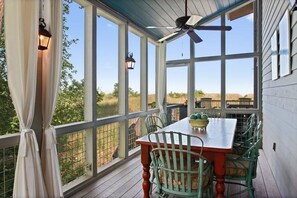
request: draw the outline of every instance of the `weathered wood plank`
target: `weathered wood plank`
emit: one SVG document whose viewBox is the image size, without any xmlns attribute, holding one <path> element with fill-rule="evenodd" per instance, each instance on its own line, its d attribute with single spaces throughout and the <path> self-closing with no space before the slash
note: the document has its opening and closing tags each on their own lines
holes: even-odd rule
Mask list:
<svg viewBox="0 0 297 198">
<path fill-rule="evenodd" d="M 118 180 L 119 177 L 124 176 L 130 172 L 132 171 L 130 170 L 135 168 L 140 165 L 134 162 L 136 160 L 140 161 L 140 156 L 136 157 L 136 158 L 129 161 L 113 171 L 109 174 L 103 177 L 92 185 L 90 185 L 80 192 L 75 196 L 73 197 L 93 197 L 97 195 L 97 190 L 106 187 L 104 188 L 108 188 L 108 185 L 105 185 L 109 182 L 113 182 L 112 181 Z"/>
<path fill-rule="evenodd" d="M 107 188 L 98 189 L 96 190 L 97 194 L 96 196 L 97 198 L 104 197 L 118 197 L 119 193 L 123 194 L 125 193 L 120 192 L 121 191 L 125 191 L 128 190 L 124 188 L 125 184 L 131 182 L 131 179 L 136 175 L 140 175 L 141 177 L 142 171 L 142 166 L 138 166 L 133 170 L 128 172 L 130 173 L 123 175 L 115 181 L 106 185 Z M 114 196 L 114 193 L 117 192 L 117 195 Z M 119 191 L 119 189 L 122 189 L 120 191 Z"/>
<path fill-rule="evenodd" d="M 140 162 L 140 158 L 138 157 L 132 159 L 128 162 L 122 166 L 116 169 L 109 174 L 105 176 L 100 179 L 93 185 L 89 186 L 72 197 L 86 197 L 90 198 L 97 197 L 105 197 L 116 198 L 120 197 L 125 198 L 143 198 L 142 185 L 142 166 Z M 256 197 L 280 197 L 276 183 L 273 176 L 266 159 L 264 152 L 261 149 L 257 170 L 257 178 L 253 182 L 255 189 L 255 193 Z M 228 197 L 232 194 L 241 190 L 245 189 L 245 187 L 241 187 L 240 185 L 226 184 L 225 189 L 225 196 Z M 238 195 L 231 197 L 238 198 L 243 198 L 248 197 L 248 194 L 245 192 Z M 156 187 L 154 184 L 152 198 L 157 197 L 156 191 Z M 178 198 L 178 196 L 169 196 L 169 198 Z"/>
<path fill-rule="evenodd" d="M 261 167 L 261 165 L 258 159 L 257 168 L 257 176 L 253 181 L 253 185 L 255 188 L 255 197 L 267 198 L 267 194 L 265 186 L 265 182 L 263 178 L 262 171 L 262 169 L 267 168 L 269 167 Z M 260 156 L 263 157 L 265 156 Z M 264 192 L 266 193 L 263 193 Z"/>
<path fill-rule="evenodd" d="M 126 192 L 125 193 L 122 197 L 126 197 L 130 198 L 133 197 L 137 197 L 138 193 L 141 193 L 142 191 L 142 179 L 141 175 L 137 177 L 139 177 L 139 179 L 135 185 Z"/>
<path fill-rule="evenodd" d="M 225 193 L 226 197 L 232 197 L 230 196 L 234 197 L 238 197 L 240 198 L 240 195 L 236 195 L 238 196 L 232 195 L 241 191 L 241 189 L 240 185 L 228 184 L 229 185 L 225 185 L 225 191 L 226 191 Z"/>
<path fill-rule="evenodd" d="M 280 193 L 276 184 L 275 179 L 270 168 L 268 163 L 267 163 L 265 154 L 261 149 L 260 153 L 261 157 L 259 159 L 260 166 L 262 169 L 261 168 L 263 179 L 265 182 L 265 186 L 267 194 L 267 197 L 281 197 Z"/>
<path fill-rule="evenodd" d="M 119 197 L 130 198 L 136 195 L 135 190 L 133 195 L 131 190 L 130 193 L 126 193 L 130 190 L 128 189 L 134 189 L 137 191 L 142 188 L 141 185 L 139 189 L 136 188 L 137 185 L 142 183 L 142 179 L 141 174 L 142 176 L 142 170 L 141 166 L 135 170 L 138 170 L 136 174 L 133 175 L 130 180 L 126 179 L 127 181 L 128 182 L 123 181 L 122 180 L 118 186 L 118 189 L 111 193 L 113 197 Z"/>
</svg>

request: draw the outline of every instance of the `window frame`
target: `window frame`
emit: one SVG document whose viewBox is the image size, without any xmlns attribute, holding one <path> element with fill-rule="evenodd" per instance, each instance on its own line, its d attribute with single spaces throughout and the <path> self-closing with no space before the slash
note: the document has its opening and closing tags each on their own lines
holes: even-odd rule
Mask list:
<svg viewBox="0 0 297 198">
<path fill-rule="evenodd" d="M 221 61 L 221 104 L 226 104 L 226 60 L 249 58 L 254 58 L 254 108 L 244 109 L 232 109 L 228 108 L 227 109 L 225 105 L 221 105 L 220 111 L 222 117 L 225 117 L 228 113 L 232 112 L 245 113 L 250 111 L 260 113 L 260 85 L 259 81 L 260 77 L 260 71 L 259 67 L 261 60 L 260 51 L 261 47 L 257 45 L 257 38 L 260 37 L 259 29 L 255 27 L 259 27 L 260 21 L 257 16 L 258 14 L 257 10 L 257 6 L 254 2 L 254 29 L 253 34 L 254 42 L 254 51 L 249 53 L 226 54 L 226 33 L 223 31 L 221 31 L 221 55 L 217 56 L 195 57 L 195 44 L 190 39 L 190 58 L 181 60 L 170 60 L 166 61 L 166 67 L 176 67 L 188 64 L 188 101 L 188 115 L 189 115 L 198 111 L 203 111 L 203 108 L 195 108 L 195 96 L 194 98 L 195 90 L 195 63 L 200 62 L 217 61 Z M 219 17 L 221 17 L 221 25 L 224 26 L 227 19 L 225 18 L 226 14 L 224 11 Z"/>
</svg>

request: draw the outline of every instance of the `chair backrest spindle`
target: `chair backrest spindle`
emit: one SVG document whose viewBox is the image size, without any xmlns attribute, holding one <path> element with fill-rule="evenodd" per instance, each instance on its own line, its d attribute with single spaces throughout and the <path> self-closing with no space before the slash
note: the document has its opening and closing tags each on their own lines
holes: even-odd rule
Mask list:
<svg viewBox="0 0 297 198">
<path fill-rule="evenodd" d="M 156 178 L 154 183 L 157 184 L 159 193 L 163 192 L 164 193 L 180 195 L 188 195 L 201 197 L 203 189 L 212 196 L 213 187 L 212 186 L 212 174 L 213 170 L 212 165 L 206 158 L 202 156 L 203 144 L 202 139 L 198 137 L 180 133 L 181 132 L 160 132 L 150 133 L 148 137 L 152 147 L 151 155 L 153 172 Z M 191 148 L 192 141 L 201 146 L 200 152 L 193 152 Z M 204 183 L 204 177 L 206 178 Z"/>
<path fill-rule="evenodd" d="M 164 126 L 163 122 L 160 117 L 152 115 L 148 115 L 145 119 L 145 124 L 147 131 L 147 133 L 155 132 L 156 131 L 163 128 Z"/>
</svg>

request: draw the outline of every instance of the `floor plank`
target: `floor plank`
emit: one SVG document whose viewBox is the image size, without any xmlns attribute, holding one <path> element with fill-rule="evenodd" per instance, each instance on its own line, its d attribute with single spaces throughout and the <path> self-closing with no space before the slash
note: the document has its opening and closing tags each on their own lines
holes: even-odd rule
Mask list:
<svg viewBox="0 0 297 198">
<path fill-rule="evenodd" d="M 142 178 L 137 177 L 136 179 L 135 177 L 136 183 L 136 184 L 126 192 L 121 197 L 126 198 L 137 197 L 138 193 L 141 194 L 143 193 L 141 193 L 142 191 Z"/>
<path fill-rule="evenodd" d="M 261 169 L 262 167 L 261 172 L 263 177 L 264 183 L 266 189 L 267 195 L 267 197 L 281 197 L 280 193 L 278 188 L 274 177 L 268 163 L 266 159 L 265 152 L 264 154 L 263 150 L 260 150 L 260 153 L 259 162 Z"/>
<path fill-rule="evenodd" d="M 237 193 L 241 191 L 241 186 L 239 185 L 227 184 L 229 185 L 225 185 L 225 196 L 228 197 L 232 196 L 233 195 L 233 197 L 237 197 L 240 198 L 240 194 L 239 196 L 234 196 L 233 194 Z"/>
<path fill-rule="evenodd" d="M 120 197 L 124 194 L 127 189 L 129 189 L 135 185 L 136 184 L 132 181 L 136 179 L 138 180 L 136 181 L 140 181 L 139 175 L 142 175 L 142 167 L 140 166 L 138 166 L 128 174 L 123 177 L 115 182 L 106 189 L 102 191 L 99 191 L 98 195 L 95 197 L 112 197 L 116 198 Z"/>
<path fill-rule="evenodd" d="M 85 191 L 86 195 L 82 197 L 88 198 L 92 198 L 96 196 L 102 192 L 106 189 L 110 187 L 111 185 L 127 175 L 136 168 L 140 166 L 140 163 L 138 163 L 140 160 L 140 156 L 137 157 L 127 163 L 129 163 L 128 165 L 124 164 L 124 165 L 116 169 L 112 172 L 104 177 L 103 177 L 96 182 L 96 188 L 92 189 L 92 191 L 88 191 L 84 189 L 83 191 Z"/>
<path fill-rule="evenodd" d="M 86 197 L 92 196 L 90 197 L 95 197 L 101 195 L 102 198 L 103 197 L 107 197 L 109 196 L 104 196 L 101 194 L 105 193 L 107 195 L 113 194 L 111 190 L 116 190 L 119 184 L 125 180 L 125 182 L 128 178 L 129 180 L 130 174 L 135 168 L 142 169 L 142 167 L 137 164 L 132 167 L 128 167 L 128 168 L 121 171 L 109 180 L 108 181 L 103 183 L 95 189 L 92 193 L 92 195 L 88 194 L 88 196 Z M 110 193 L 110 194 L 107 193 L 111 192 Z"/>
<path fill-rule="evenodd" d="M 253 181 L 253 185 L 255 188 L 255 197 L 267 198 L 267 193 L 264 183 L 264 180 L 262 172 L 263 167 L 261 167 L 261 165 L 258 161 L 257 172 L 257 176 Z M 262 193 L 265 192 L 266 192 L 266 193 Z"/>
<path fill-rule="evenodd" d="M 80 197 L 91 198 L 95 197 L 102 198 L 108 197 L 113 198 L 120 198 L 118 197 L 127 198 L 143 198 L 142 185 L 142 167 L 140 161 L 140 156 L 137 156 L 118 168 L 114 170 L 109 174 L 103 177 L 98 180 L 93 184 L 84 189 L 70 198 L 76 198 Z M 267 162 L 266 157 L 263 151 L 261 149 L 257 169 L 257 177 L 253 181 L 255 189 L 255 196 L 263 198 L 276 197 L 281 197 L 275 182 L 274 178 L 270 169 Z M 228 196 L 245 188 L 239 185 L 227 184 L 225 186 L 225 197 L 231 197 Z M 239 198 L 245 198 L 249 196 L 246 192 L 232 197 Z M 157 197 L 156 192 L 156 188 L 154 184 L 152 198 Z M 170 196 L 170 198 L 179 198 L 176 196 Z"/>
</svg>

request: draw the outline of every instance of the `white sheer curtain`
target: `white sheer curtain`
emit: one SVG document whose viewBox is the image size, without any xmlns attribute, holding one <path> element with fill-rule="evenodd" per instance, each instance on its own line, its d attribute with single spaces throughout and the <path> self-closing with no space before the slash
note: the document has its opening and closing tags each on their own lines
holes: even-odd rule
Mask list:
<svg viewBox="0 0 297 198">
<path fill-rule="evenodd" d="M 14 187 L 13 192 L 13 197 L 47 197 L 46 189 L 44 183 L 41 167 L 40 157 L 35 133 L 31 128 L 34 112 L 35 104 L 37 73 L 38 45 L 39 5 L 39 1 L 7 0 L 4 5 L 5 16 L 5 36 L 8 77 L 8 83 L 11 95 L 20 124 L 20 140 L 19 149 L 15 171 Z"/>
<path fill-rule="evenodd" d="M 48 50 L 43 50 L 42 69 L 42 109 L 44 129 L 43 136 L 42 152 L 41 156 L 43 175 L 44 175 L 47 192 L 49 197 L 63 197 L 63 192 L 56 146 L 56 133 L 55 129 L 51 124 L 52 119 L 58 94 L 59 85 L 61 72 L 62 56 L 62 0 L 44 0 L 45 15 L 44 16 L 47 27 L 49 31 L 52 35 Z"/>
<path fill-rule="evenodd" d="M 159 44 L 158 57 L 158 105 L 161 113 L 165 112 L 166 108 L 165 104 L 166 104 L 165 98 L 166 84 L 166 42 L 162 42 L 164 43 Z"/>
</svg>

